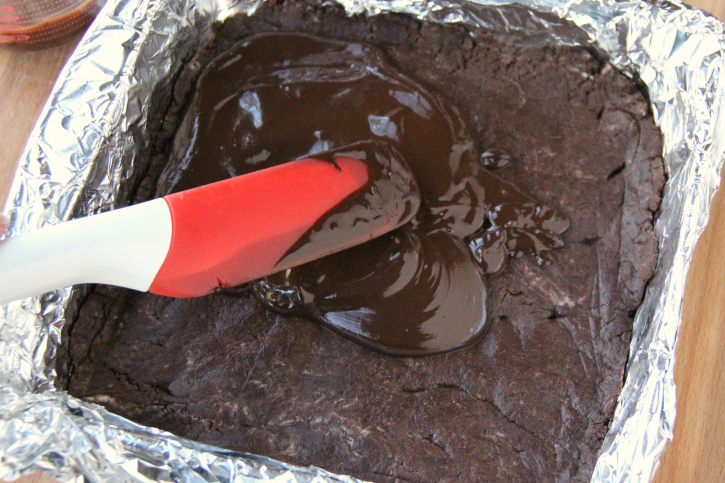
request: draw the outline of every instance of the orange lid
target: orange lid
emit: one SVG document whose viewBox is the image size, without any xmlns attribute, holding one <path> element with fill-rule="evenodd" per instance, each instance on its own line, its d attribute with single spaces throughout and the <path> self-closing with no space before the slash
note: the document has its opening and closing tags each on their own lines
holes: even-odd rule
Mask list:
<svg viewBox="0 0 725 483">
<path fill-rule="evenodd" d="M 0 45 L 17 47 L 40 48 L 58 45 L 89 25 L 105 0 L 0 0 Z"/>
</svg>

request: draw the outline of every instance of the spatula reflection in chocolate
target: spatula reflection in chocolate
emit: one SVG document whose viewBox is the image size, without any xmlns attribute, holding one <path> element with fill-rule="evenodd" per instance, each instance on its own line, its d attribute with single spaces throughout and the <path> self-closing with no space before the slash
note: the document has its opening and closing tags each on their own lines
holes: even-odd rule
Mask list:
<svg viewBox="0 0 725 483">
<path fill-rule="evenodd" d="M 381 237 L 359 246 L 353 253 L 342 252 L 267 278 L 253 285 L 253 293 L 266 305 L 279 309 L 286 303 L 291 312 L 304 313 L 341 335 L 378 351 L 395 355 L 420 356 L 458 349 L 475 343 L 484 333 L 486 318 L 485 302 L 486 292 L 483 279 L 460 240 L 441 232 L 424 236 L 420 230 L 401 229 L 391 236 Z M 284 290 L 285 300 L 277 299 Z"/>
<path fill-rule="evenodd" d="M 397 151 L 387 144 L 379 141 L 366 141 L 315 154 L 314 158 L 336 164 L 336 160 L 342 158 L 352 158 L 365 162 L 368 170 L 368 182 L 363 188 L 349 196 L 327 213 L 287 251 L 277 264 L 280 269 L 291 266 L 296 266 L 307 260 L 318 258 L 320 253 L 330 253 L 339 251 L 340 247 L 349 246 L 351 241 L 376 237 L 410 221 L 420 207 L 420 192 L 410 169 Z"/>
</svg>

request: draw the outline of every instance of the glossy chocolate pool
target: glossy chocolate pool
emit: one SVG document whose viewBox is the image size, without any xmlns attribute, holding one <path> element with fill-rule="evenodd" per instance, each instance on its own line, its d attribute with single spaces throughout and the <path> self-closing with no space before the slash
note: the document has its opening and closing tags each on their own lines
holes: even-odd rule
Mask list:
<svg viewBox="0 0 725 483">
<path fill-rule="evenodd" d="M 507 258 L 528 254 L 533 255 L 564 245 L 560 235 L 569 227 L 566 219 L 491 172 L 510 163 L 507 154 L 499 151 L 479 153 L 459 112 L 445 97 L 396 72 L 377 48 L 367 44 L 329 40 L 301 34 L 283 33 L 252 36 L 217 58 L 205 71 L 175 141 L 174 150 L 158 194 L 180 191 L 362 141 L 381 140 L 400 153 L 412 170 L 421 191 L 422 203 L 417 215 L 408 224 L 368 243 L 253 283 L 251 287 L 259 302 L 278 312 L 305 314 L 341 335 L 372 349 L 395 355 L 430 355 L 454 350 L 476 343 L 486 330 L 486 300 L 485 277 L 501 271 Z"/>
</svg>

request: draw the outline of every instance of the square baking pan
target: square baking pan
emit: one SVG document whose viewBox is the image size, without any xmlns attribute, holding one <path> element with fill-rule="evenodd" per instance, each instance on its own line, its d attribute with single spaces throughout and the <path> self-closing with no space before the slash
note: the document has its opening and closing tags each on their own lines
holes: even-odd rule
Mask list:
<svg viewBox="0 0 725 483">
<path fill-rule="evenodd" d="M 463 22 L 526 44 L 593 45 L 609 55 L 612 64 L 648 87 L 654 119 L 663 132 L 664 158 L 668 180 L 655 228 L 660 248 L 658 267 L 635 319 L 625 383 L 599 457 L 592 482 L 649 481 L 667 441 L 671 440 L 675 414 L 674 349 L 680 322 L 685 279 L 694 246 L 707 221 L 712 197 L 719 185 L 725 129 L 721 75 L 725 37 L 722 22 L 675 2 L 527 0 L 480 0 L 476 2 L 341 0 L 348 14 L 403 12 L 425 20 L 444 23 Z M 10 235 L 19 234 L 47 225 L 120 207 L 126 203 L 128 190 L 139 178 L 151 155 L 148 117 L 171 92 L 176 75 L 187 58 L 210 39 L 213 23 L 240 13 L 253 14 L 261 2 L 225 0 L 110 0 L 80 43 L 61 74 L 24 153 L 12 187 L 7 210 L 11 217 Z M 0 438 L 3 449 L 0 476 L 10 478 L 40 468 L 65 481 L 82 475 L 88 481 L 248 481 L 278 478 L 288 481 L 354 481 L 316 468 L 299 468 L 259 456 L 243 454 L 203 445 L 151 428 L 143 427 L 55 389 L 56 383 L 61 387 L 68 370 L 58 364 L 62 329 L 67 319 L 72 321 L 86 288 L 80 286 L 9 304 L 0 314 Z"/>
</svg>

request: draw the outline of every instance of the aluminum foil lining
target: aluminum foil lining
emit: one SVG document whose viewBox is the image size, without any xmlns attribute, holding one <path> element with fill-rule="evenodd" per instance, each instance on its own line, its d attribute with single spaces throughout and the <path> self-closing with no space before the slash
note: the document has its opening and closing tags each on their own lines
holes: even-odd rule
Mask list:
<svg viewBox="0 0 725 483">
<path fill-rule="evenodd" d="M 445 0 L 338 0 L 351 13 L 407 12 L 421 19 L 448 23 L 463 22 L 506 37 L 507 41 L 535 44 L 594 44 L 610 55 L 614 65 L 645 82 L 649 89 L 655 118 L 664 135 L 664 157 L 669 178 L 656 228 L 661 251 L 657 270 L 636 316 L 626 381 L 594 472 L 593 482 L 649 482 L 667 441 L 671 440 L 675 416 L 674 347 L 680 322 L 685 279 L 694 246 L 708 219 L 712 196 L 719 185 L 725 138 L 722 74 L 725 27 L 716 19 L 675 2 L 594 0 L 484 0 L 452 2 Z M 125 182 L 134 176 L 134 160 L 148 151 L 149 137 L 145 127 L 152 90 L 168 83 L 187 53 L 209 40 L 212 23 L 238 13 L 253 14 L 261 0 L 109 0 L 62 72 L 23 155 L 6 209 L 11 218 L 10 235 L 111 209 L 123 205 Z M 271 480 L 289 482 L 356 481 L 315 468 L 299 468 L 258 456 L 236 453 L 195 443 L 152 428 L 145 428 L 53 388 L 62 325 L 75 309 L 76 291 L 67 289 L 13 303 L 0 310 L 0 478 L 12 479 L 41 468 L 63 481 L 125 481 L 226 482 Z M 582 29 L 573 29 L 560 19 L 567 19 Z"/>
</svg>

